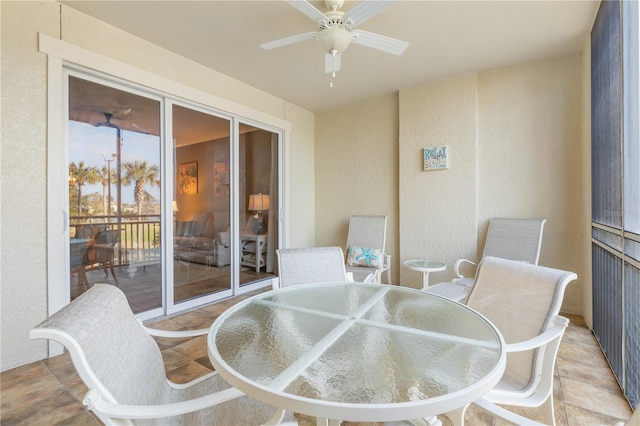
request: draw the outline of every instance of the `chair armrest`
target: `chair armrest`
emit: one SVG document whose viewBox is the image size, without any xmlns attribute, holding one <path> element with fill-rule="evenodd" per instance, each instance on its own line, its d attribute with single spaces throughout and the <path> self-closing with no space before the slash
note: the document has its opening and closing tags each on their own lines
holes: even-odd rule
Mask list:
<svg viewBox="0 0 640 426">
<path fill-rule="evenodd" d="M 176 331 L 156 329 L 148 327 L 143 325 L 143 327 L 148 334 L 152 336 L 159 337 L 177 338 L 194 337 L 205 335 L 209 332 L 209 329 L 187 330 Z"/>
<path fill-rule="evenodd" d="M 464 263 L 471 264 L 469 265 L 477 266 L 477 263 L 467 259 L 458 259 L 454 264 L 454 272 L 458 278 L 464 278 L 464 276 L 460 271 L 460 266 Z"/>
<path fill-rule="evenodd" d="M 543 333 L 532 338 L 524 341 L 505 345 L 505 349 L 507 353 L 516 352 L 521 352 L 539 348 L 559 337 L 563 334 L 570 321 L 562 316 L 557 316 L 554 320 L 554 324 Z"/>
<path fill-rule="evenodd" d="M 236 388 L 230 388 L 211 394 L 190 400 L 167 404 L 155 405 L 134 405 L 114 404 L 104 400 L 96 389 L 91 389 L 85 396 L 82 401 L 88 408 L 115 418 L 132 419 L 148 419 L 168 417 L 197 411 L 246 395 Z"/>
<path fill-rule="evenodd" d="M 478 406 L 484 410 L 496 416 L 501 418 L 506 421 L 515 425 L 523 425 L 540 426 L 544 426 L 544 424 L 535 421 L 512 412 L 501 407 L 483 398 L 474 402 L 474 404 Z"/>
</svg>

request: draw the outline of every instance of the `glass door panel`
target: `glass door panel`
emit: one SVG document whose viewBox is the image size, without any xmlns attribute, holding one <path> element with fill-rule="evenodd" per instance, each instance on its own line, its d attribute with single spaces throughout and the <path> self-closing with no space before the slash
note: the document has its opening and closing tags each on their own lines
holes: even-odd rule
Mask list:
<svg viewBox="0 0 640 426">
<path fill-rule="evenodd" d="M 139 313 L 162 307 L 162 277 L 160 229 L 161 210 L 160 205 L 161 182 L 160 173 L 160 100 L 69 75 L 68 163 L 69 185 L 68 189 L 70 294 L 72 301 L 95 283 L 114 284 L 124 291 L 134 312 Z"/>
<path fill-rule="evenodd" d="M 172 105 L 174 156 L 175 160 L 173 209 L 174 213 L 173 242 L 173 285 L 174 303 L 179 303 L 231 289 L 230 199 L 231 195 L 230 134 L 230 120 L 178 105 Z"/>
<path fill-rule="evenodd" d="M 237 244 L 240 262 L 240 286 L 245 286 L 275 277 L 277 271 L 276 258 L 276 250 L 278 246 L 279 205 L 278 154 L 279 137 L 277 133 L 240 123 L 239 147 L 239 186 L 238 190 L 239 200 L 239 240 Z"/>
</svg>

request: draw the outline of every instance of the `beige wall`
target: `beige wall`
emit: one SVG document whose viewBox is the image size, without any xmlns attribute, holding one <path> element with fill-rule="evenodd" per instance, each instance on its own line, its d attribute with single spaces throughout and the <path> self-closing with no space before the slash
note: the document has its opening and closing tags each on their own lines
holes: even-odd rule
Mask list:
<svg viewBox="0 0 640 426">
<path fill-rule="evenodd" d="M 582 131 L 582 56 L 575 55 L 563 58 L 485 73 L 479 76 L 479 132 L 478 221 L 481 231 L 485 231 L 487 222 L 492 217 L 503 216 L 546 218 L 540 261 L 541 265 L 573 271 L 581 277 L 588 275 L 580 249 L 589 243 L 583 232 L 583 206 Z M 563 308 L 568 311 L 582 313 L 583 281 L 579 280 L 567 286 Z"/>
<path fill-rule="evenodd" d="M 0 178 L 1 184 L 0 270 L 1 312 L 1 370 L 46 357 L 46 341 L 29 341 L 27 332 L 47 315 L 47 199 L 47 55 L 38 52 L 38 36 L 40 32 L 156 74 L 272 116 L 288 120 L 292 127 L 288 142 L 291 149 L 289 162 L 308 165 L 313 163 L 313 114 L 301 108 L 167 51 L 52 1 L 39 2 L 0 2 L 1 28 L 1 73 L 2 97 Z M 305 193 L 304 203 L 289 202 L 289 231 L 296 245 L 312 245 L 313 214 L 313 181 L 306 172 L 298 177 L 293 173 L 289 178 L 296 183 L 296 193 Z"/>
<path fill-rule="evenodd" d="M 547 218 L 540 261 L 542 265 L 574 271 L 582 278 L 589 275 L 584 259 L 588 236 L 585 232 L 585 176 L 582 129 L 583 73 L 582 56 L 567 57 L 479 74 L 473 73 L 400 90 L 398 112 L 399 164 L 392 149 L 380 137 L 385 126 L 395 129 L 395 103 L 391 96 L 316 115 L 316 245 L 344 244 L 347 216 L 355 211 L 367 213 L 395 212 L 394 199 L 398 193 L 398 215 L 390 214 L 389 239 L 399 244 L 394 252 L 394 282 L 413 287 L 422 285 L 419 273 L 397 268 L 400 262 L 412 258 L 428 258 L 446 262 L 449 271 L 431 274 L 431 283 L 451 279 L 453 262 L 460 257 L 476 259 L 482 248 L 489 218 L 499 216 Z M 450 166 L 448 170 L 424 172 L 421 168 L 423 147 L 450 146 Z M 583 313 L 583 280 L 579 279 L 568 287 L 563 310 Z M 385 153 L 395 161 L 382 160 L 376 153 Z M 371 186 L 379 185 L 373 196 Z"/>
<path fill-rule="evenodd" d="M 411 259 L 427 259 L 443 261 L 450 267 L 461 253 L 476 253 L 477 205 L 477 75 L 472 73 L 432 83 L 400 90 L 400 213 L 400 261 Z M 423 171 L 423 148 L 448 145 L 449 157 L 449 170 Z M 416 288 L 422 287 L 422 278 L 419 273 L 402 268 L 400 272 L 400 284 Z M 447 278 L 449 273 L 430 273 L 430 282 L 435 283 Z"/>
<path fill-rule="evenodd" d="M 388 215 L 386 249 L 387 253 L 392 255 L 391 282 L 397 282 L 398 269 L 398 99 L 396 94 L 381 97 L 359 104 L 344 108 L 316 114 L 315 151 L 316 236 L 315 246 L 337 245 L 346 250 L 349 217 L 355 214 Z"/>
</svg>

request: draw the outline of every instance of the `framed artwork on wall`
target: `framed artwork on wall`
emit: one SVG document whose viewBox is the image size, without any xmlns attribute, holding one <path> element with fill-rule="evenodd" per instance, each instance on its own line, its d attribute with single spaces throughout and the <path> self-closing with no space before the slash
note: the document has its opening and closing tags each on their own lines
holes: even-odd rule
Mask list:
<svg viewBox="0 0 640 426">
<path fill-rule="evenodd" d="M 230 181 L 229 162 L 222 161 L 218 161 L 213 163 L 213 182 L 214 196 L 219 197 L 229 197 Z"/>
<path fill-rule="evenodd" d="M 198 190 L 198 164 L 195 160 L 194 162 L 183 163 L 179 165 L 178 172 L 178 186 L 180 194 L 197 194 Z"/>
<path fill-rule="evenodd" d="M 424 164 L 423 166 L 425 171 L 436 170 L 444 170 L 448 169 L 448 146 L 441 146 L 439 147 L 424 148 L 423 154 L 423 158 Z"/>
</svg>

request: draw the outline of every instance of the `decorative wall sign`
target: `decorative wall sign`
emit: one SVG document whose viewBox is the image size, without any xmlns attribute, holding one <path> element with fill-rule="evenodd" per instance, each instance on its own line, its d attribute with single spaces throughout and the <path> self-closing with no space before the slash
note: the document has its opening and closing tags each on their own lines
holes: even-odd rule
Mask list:
<svg viewBox="0 0 640 426">
<path fill-rule="evenodd" d="M 437 170 L 443 170 L 448 169 L 448 146 L 442 146 L 438 147 L 424 148 L 424 152 L 423 156 L 424 162 L 424 171 Z"/>
</svg>

